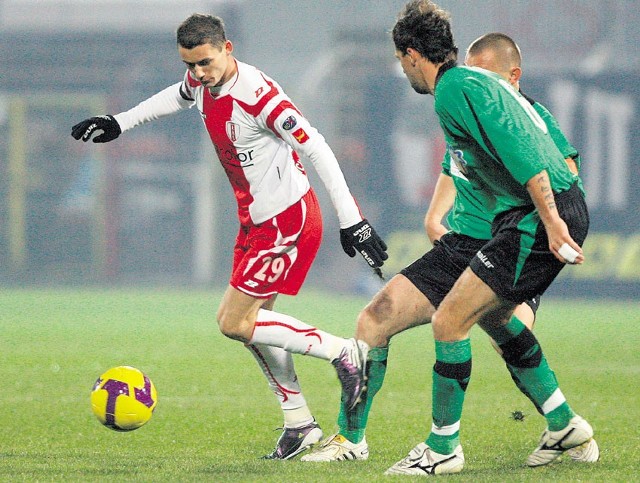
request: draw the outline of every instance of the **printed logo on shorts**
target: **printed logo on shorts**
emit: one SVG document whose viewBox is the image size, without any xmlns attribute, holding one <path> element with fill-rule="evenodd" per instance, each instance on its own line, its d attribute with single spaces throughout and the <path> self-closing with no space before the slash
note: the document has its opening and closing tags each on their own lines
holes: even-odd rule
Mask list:
<svg viewBox="0 0 640 483">
<path fill-rule="evenodd" d="M 290 130 L 297 125 L 297 121 L 294 115 L 290 116 L 283 122 L 282 127 L 285 130 Z"/>
<path fill-rule="evenodd" d="M 309 137 L 305 131 L 301 128 L 299 128 L 299 129 L 292 133 L 295 138 L 300 144 L 304 144 L 309 138 Z"/>
<path fill-rule="evenodd" d="M 495 268 L 491 261 L 489 261 L 488 257 L 485 255 L 480 251 L 478 251 L 476 255 L 477 258 L 482 262 L 485 267 L 490 268 L 490 269 Z"/>
</svg>

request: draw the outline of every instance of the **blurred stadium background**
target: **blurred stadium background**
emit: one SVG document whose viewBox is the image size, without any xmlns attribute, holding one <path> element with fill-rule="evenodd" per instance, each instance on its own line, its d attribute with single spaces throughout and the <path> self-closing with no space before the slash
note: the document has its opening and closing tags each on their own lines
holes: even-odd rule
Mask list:
<svg viewBox="0 0 640 483">
<path fill-rule="evenodd" d="M 432 109 L 432 98 L 415 94 L 398 70 L 388 32 L 405 0 L 250 1 L 246 0 L 0 0 L 0 286 L 150 286 L 223 287 L 227 282 L 232 244 L 238 226 L 231 191 L 195 111 L 134 129 L 108 145 L 82 144 L 71 139 L 70 126 L 90 115 L 119 112 L 182 78 L 183 68 L 175 48 L 175 27 L 193 11 L 222 15 L 239 59 L 257 66 L 279 82 L 334 149 L 362 209 L 389 242 L 391 255 L 386 272 L 394 272 L 428 249 L 421 222 L 436 179 L 444 146 Z M 593 220 L 585 267 L 567 269 L 550 293 L 560 296 L 637 298 L 640 293 L 639 158 L 640 80 L 640 11 L 636 0 L 489 0 L 476 2 L 439 0 L 452 14 L 455 37 L 462 52 L 472 40 L 489 31 L 507 32 L 519 43 L 524 56 L 522 89 L 548 106 L 583 156 L 583 173 Z M 349 260 L 339 248 L 337 219 L 313 168 L 309 169 L 324 208 L 326 231 L 320 257 L 311 273 L 309 285 L 349 293 L 369 293 L 377 287 L 360 260 Z"/>
</svg>

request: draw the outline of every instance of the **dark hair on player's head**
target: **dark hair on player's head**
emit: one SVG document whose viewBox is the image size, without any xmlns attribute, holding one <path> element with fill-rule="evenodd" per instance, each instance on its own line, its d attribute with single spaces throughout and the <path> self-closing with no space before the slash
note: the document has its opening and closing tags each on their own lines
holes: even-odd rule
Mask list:
<svg viewBox="0 0 640 483">
<path fill-rule="evenodd" d="M 199 14 L 196 13 L 187 18 L 177 29 L 177 41 L 178 45 L 186 49 L 192 49 L 198 46 L 206 44 L 210 44 L 214 46 L 222 46 L 226 41 L 225 27 L 223 20 L 219 17 L 211 15 Z"/>
<path fill-rule="evenodd" d="M 458 48 L 455 44 L 451 29 L 449 13 L 429 0 L 415 0 L 408 2 L 401 12 L 392 31 L 392 35 L 396 50 L 405 55 L 408 48 L 413 48 L 424 57 L 434 64 L 457 59 Z"/>
<path fill-rule="evenodd" d="M 498 58 L 503 59 L 507 69 L 512 65 L 521 67 L 521 53 L 519 47 L 512 38 L 505 34 L 497 32 L 493 32 L 484 35 L 473 41 L 467 50 L 467 54 L 471 56 L 476 55 L 488 49 L 492 50 L 498 54 Z"/>
</svg>

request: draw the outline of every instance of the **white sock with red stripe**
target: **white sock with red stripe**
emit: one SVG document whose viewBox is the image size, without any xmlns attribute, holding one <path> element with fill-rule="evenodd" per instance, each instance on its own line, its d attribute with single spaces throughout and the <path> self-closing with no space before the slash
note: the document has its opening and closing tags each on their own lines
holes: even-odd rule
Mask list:
<svg viewBox="0 0 640 483">
<path fill-rule="evenodd" d="M 255 344 L 246 346 L 254 356 L 263 372 L 271 389 L 278 399 L 284 414 L 285 427 L 299 427 L 312 422 L 313 418 L 302 393 L 294 367 L 291 354 L 280 348 L 266 345 Z"/>
<path fill-rule="evenodd" d="M 348 340 L 335 336 L 311 326 L 291 316 L 268 310 L 260 309 L 256 321 L 253 334 L 249 344 L 261 344 L 279 347 L 288 352 L 307 355 L 331 361 L 338 357 L 343 348 L 348 344 Z"/>
</svg>

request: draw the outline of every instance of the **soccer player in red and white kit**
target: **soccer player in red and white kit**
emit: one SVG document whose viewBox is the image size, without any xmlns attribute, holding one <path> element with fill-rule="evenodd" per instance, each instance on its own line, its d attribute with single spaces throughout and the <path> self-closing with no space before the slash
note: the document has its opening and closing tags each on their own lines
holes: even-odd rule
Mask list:
<svg viewBox="0 0 640 483">
<path fill-rule="evenodd" d="M 72 137 L 87 142 L 95 132 L 102 131 L 92 142 L 108 142 L 137 125 L 196 106 L 233 188 L 237 202 L 240 227 L 235 244 L 231 277 L 217 313 L 220 330 L 226 336 L 244 343 L 257 360 L 284 412 L 284 430 L 268 459 L 290 459 L 321 439 L 322 432 L 307 405 L 294 370 L 292 353 L 305 354 L 331 361 L 342 385 L 342 396 L 350 407 L 356 404 L 364 388 L 362 381 L 367 348 L 350 339 L 337 337 L 272 309 L 278 294 L 297 295 L 319 248 L 322 234 L 322 221 L 319 205 L 299 157 L 311 160 L 327 190 L 340 222 L 340 238 L 343 249 L 352 258 L 358 251 L 372 268 L 379 270 L 387 256 L 385 243 L 362 215 L 349 189 L 335 156 L 323 137 L 299 111 L 277 83 L 259 70 L 234 58 L 232 43 L 227 39 L 222 18 L 194 13 L 177 30 L 178 52 L 188 69 L 183 80 L 165 89 L 125 112 L 86 119 L 72 128 Z"/>
</svg>

